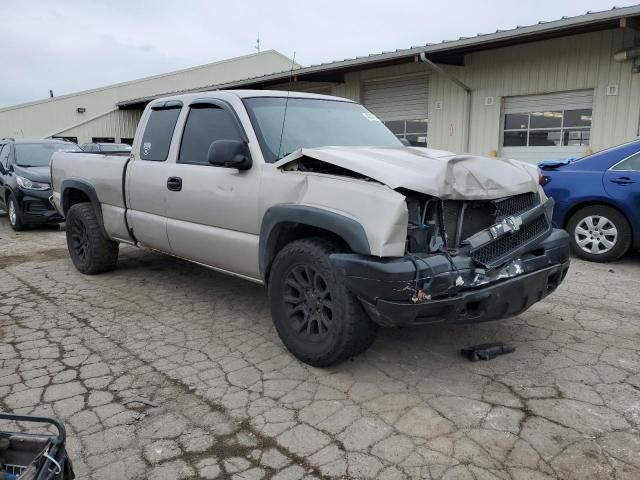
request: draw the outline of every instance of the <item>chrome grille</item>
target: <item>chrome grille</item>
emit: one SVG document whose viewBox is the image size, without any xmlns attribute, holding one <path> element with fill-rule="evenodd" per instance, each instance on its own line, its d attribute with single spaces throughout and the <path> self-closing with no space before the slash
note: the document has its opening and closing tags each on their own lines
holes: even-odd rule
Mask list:
<svg viewBox="0 0 640 480">
<path fill-rule="evenodd" d="M 519 231 L 503 236 L 488 244 L 479 248 L 471 253 L 472 259 L 478 263 L 486 266 L 490 266 L 494 263 L 499 261 L 521 245 L 541 235 L 548 230 L 549 226 L 546 216 L 542 215 L 529 223 L 522 225 Z"/>
</svg>

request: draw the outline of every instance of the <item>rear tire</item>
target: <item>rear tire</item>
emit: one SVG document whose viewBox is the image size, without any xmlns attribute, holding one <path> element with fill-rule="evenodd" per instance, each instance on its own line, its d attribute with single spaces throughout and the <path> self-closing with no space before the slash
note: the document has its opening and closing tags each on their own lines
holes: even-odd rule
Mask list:
<svg viewBox="0 0 640 480">
<path fill-rule="evenodd" d="M 335 244 L 320 238 L 310 238 L 295 241 L 285 246 L 278 254 L 273 263 L 269 277 L 269 295 L 273 320 L 277 331 L 284 344 L 293 355 L 303 362 L 315 367 L 326 367 L 353 357 L 368 348 L 374 341 L 379 327 L 371 321 L 357 298 L 338 280 L 328 256 L 339 251 Z"/>
<path fill-rule="evenodd" d="M 26 225 L 23 223 L 22 219 L 21 214 L 17 206 L 17 203 L 12 193 L 8 199 L 7 213 L 8 217 L 11 228 L 15 231 L 22 231 L 26 229 Z"/>
<path fill-rule="evenodd" d="M 93 206 L 88 203 L 79 203 L 72 206 L 68 211 L 66 217 L 66 232 L 67 244 L 70 256 L 76 269 L 82 273 L 90 275 L 114 270 L 117 262 L 119 246 L 117 242 L 112 241 L 105 236 L 99 224 Z"/>
<path fill-rule="evenodd" d="M 626 254 L 631 245 L 631 231 L 630 226 L 624 215 L 614 208 L 602 205 L 591 205 L 578 210 L 570 219 L 567 225 L 567 229 L 570 235 L 572 251 L 579 257 L 589 261 L 598 262 L 607 262 L 616 260 Z"/>
</svg>

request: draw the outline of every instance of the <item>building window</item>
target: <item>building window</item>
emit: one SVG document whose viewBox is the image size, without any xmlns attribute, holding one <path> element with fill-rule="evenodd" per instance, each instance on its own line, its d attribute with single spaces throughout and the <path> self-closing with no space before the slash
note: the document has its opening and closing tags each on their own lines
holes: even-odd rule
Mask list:
<svg viewBox="0 0 640 480">
<path fill-rule="evenodd" d="M 92 143 L 115 143 L 115 138 L 111 137 L 92 137 Z"/>
<path fill-rule="evenodd" d="M 383 122 L 397 137 L 406 139 L 412 146 L 423 147 L 427 147 L 427 137 L 428 121 L 425 119 L 416 119 L 414 120 L 396 120 Z"/>
<path fill-rule="evenodd" d="M 559 109 L 521 113 L 507 113 L 504 117 L 504 126 L 503 147 L 571 146 L 588 146 L 590 142 L 590 135 L 592 116 L 592 108 L 585 108 L 581 109 Z"/>
</svg>

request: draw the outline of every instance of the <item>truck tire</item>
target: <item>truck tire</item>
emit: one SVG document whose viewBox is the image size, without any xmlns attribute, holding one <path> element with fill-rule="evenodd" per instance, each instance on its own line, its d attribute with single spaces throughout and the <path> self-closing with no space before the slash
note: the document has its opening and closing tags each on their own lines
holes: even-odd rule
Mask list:
<svg viewBox="0 0 640 480">
<path fill-rule="evenodd" d="M 614 208 L 603 205 L 592 205 L 580 209 L 571 217 L 567 225 L 567 230 L 570 234 L 572 251 L 579 257 L 589 261 L 600 262 L 607 262 L 616 260 L 626 254 L 631 245 L 631 231 L 630 226 L 624 215 Z"/>
<path fill-rule="evenodd" d="M 15 231 L 21 231 L 25 230 L 26 226 L 22 220 L 21 213 L 17 206 L 17 202 L 14 198 L 13 194 L 11 194 L 8 199 L 7 212 L 8 217 L 11 228 Z"/>
<path fill-rule="evenodd" d="M 117 261 L 119 245 L 105 236 L 99 224 L 93 206 L 88 203 L 79 203 L 71 206 L 66 215 L 66 236 L 69 253 L 74 265 L 79 272 L 90 275 L 114 270 Z"/>
<path fill-rule="evenodd" d="M 269 295 L 273 320 L 277 331 L 286 348 L 301 361 L 315 367 L 326 367 L 353 357 L 368 348 L 374 341 L 379 327 L 371 321 L 359 301 L 336 277 L 329 259 L 330 254 L 340 251 L 335 244 L 320 238 L 309 238 L 295 241 L 285 246 L 275 258 L 269 276 Z"/>
</svg>

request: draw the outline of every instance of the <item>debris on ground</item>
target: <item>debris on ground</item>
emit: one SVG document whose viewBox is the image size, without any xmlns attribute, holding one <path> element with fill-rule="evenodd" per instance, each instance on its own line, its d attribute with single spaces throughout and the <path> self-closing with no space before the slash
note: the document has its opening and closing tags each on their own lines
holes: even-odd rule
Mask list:
<svg viewBox="0 0 640 480">
<path fill-rule="evenodd" d="M 498 343 L 491 343 L 472 346 L 461 349 L 461 354 L 463 355 L 473 362 L 480 360 L 490 360 L 495 358 L 499 355 L 511 353 L 515 351 L 515 347 L 500 342 Z"/>
</svg>

